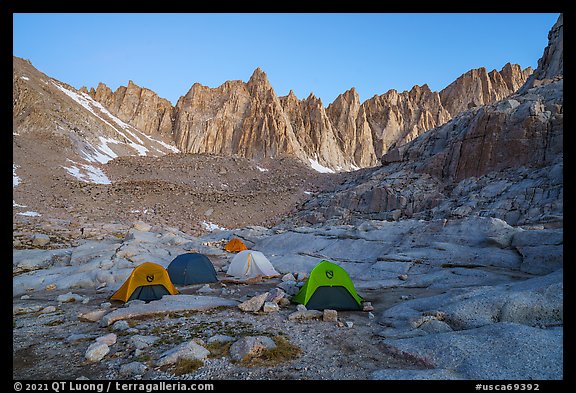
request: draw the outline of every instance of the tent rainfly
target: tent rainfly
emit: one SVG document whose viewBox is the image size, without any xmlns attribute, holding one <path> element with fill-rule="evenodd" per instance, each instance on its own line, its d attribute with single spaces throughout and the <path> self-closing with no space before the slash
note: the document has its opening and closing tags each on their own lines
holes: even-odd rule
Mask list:
<svg viewBox="0 0 576 393">
<path fill-rule="evenodd" d="M 121 287 L 112 295 L 111 300 L 118 300 L 124 302 L 136 299 L 142 300 L 147 302 L 160 299 L 165 295 L 174 295 L 179 293 L 172 283 L 166 269 L 162 266 L 158 264 L 149 262 L 145 262 L 133 269 L 130 275 Z"/>
<path fill-rule="evenodd" d="M 173 284 L 178 285 L 188 285 L 202 283 L 218 282 L 217 274 L 213 265 L 209 258 L 205 255 L 198 253 L 187 253 L 179 255 L 168 265 L 167 270 Z"/>
<path fill-rule="evenodd" d="M 258 251 L 248 250 L 244 250 L 235 255 L 232 259 L 227 271 L 228 275 L 240 278 L 250 278 L 258 276 L 263 276 L 267 277 L 280 275 L 279 274 L 265 255 Z"/>
<path fill-rule="evenodd" d="M 227 252 L 235 253 L 246 250 L 248 249 L 246 245 L 240 239 L 236 238 L 232 238 L 226 245 L 224 248 Z"/>
<path fill-rule="evenodd" d="M 311 271 L 307 281 L 301 288 L 299 292 L 292 298 L 292 302 L 303 304 L 309 309 L 324 310 L 324 309 L 345 310 L 362 310 L 362 298 L 357 294 L 352 281 L 346 271 L 340 266 L 325 260 L 321 260 Z"/>
</svg>

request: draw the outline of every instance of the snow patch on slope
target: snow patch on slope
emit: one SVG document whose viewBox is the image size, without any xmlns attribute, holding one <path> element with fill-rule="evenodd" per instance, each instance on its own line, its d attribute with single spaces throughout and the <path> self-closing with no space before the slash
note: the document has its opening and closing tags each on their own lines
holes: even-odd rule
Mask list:
<svg viewBox="0 0 576 393">
<path fill-rule="evenodd" d="M 27 211 L 25 212 L 21 212 L 17 213 L 18 215 L 34 217 L 38 217 L 42 215 L 41 214 L 37 212 L 33 211 Z"/>
<path fill-rule="evenodd" d="M 309 158 L 310 164 L 311 162 L 311 167 L 318 172 L 323 173 L 335 173 L 334 170 L 331 169 L 327 167 L 323 166 L 316 160 Z"/>
<path fill-rule="evenodd" d="M 151 142 L 149 147 L 152 148 L 162 155 L 167 153 L 153 146 L 155 144 L 159 145 L 172 152 L 177 153 L 181 151 L 175 147 L 160 140 L 153 138 L 138 130 L 134 127 L 124 122 L 112 114 L 103 106 L 98 102 L 94 100 L 87 94 L 82 92 L 77 93 L 68 89 L 53 81 L 52 82 L 56 87 L 114 130 L 122 137 L 122 141 L 112 138 L 99 137 L 101 143 L 99 147 L 93 149 L 97 151 L 91 156 L 85 152 L 86 156 L 90 156 L 87 160 L 94 162 L 104 163 L 118 156 L 109 147 L 108 143 L 121 144 L 126 144 L 133 148 L 141 156 L 146 156 L 151 151 L 144 144 L 144 138 Z M 116 125 L 105 119 L 104 115 Z M 99 154 L 98 149 L 103 155 Z"/>
<path fill-rule="evenodd" d="M 206 230 L 212 231 L 217 230 L 227 230 L 226 228 L 218 226 L 219 225 L 210 222 L 202 221 L 202 224 Z"/>
<path fill-rule="evenodd" d="M 67 172 L 79 180 L 85 182 L 89 183 L 102 184 L 111 184 L 111 182 L 103 171 L 99 168 L 95 167 L 91 165 L 83 164 L 79 164 L 69 159 L 67 160 L 75 164 L 70 167 L 63 167 Z"/>
<path fill-rule="evenodd" d="M 13 187 L 17 187 L 20 183 L 20 179 L 21 180 L 18 176 L 17 177 L 16 170 L 18 166 L 15 164 L 13 164 Z"/>
</svg>

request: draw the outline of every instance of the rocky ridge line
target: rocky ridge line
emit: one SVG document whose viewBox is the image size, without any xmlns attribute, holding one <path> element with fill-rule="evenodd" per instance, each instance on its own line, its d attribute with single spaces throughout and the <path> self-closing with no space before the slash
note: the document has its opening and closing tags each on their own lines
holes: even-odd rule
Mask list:
<svg viewBox="0 0 576 393">
<path fill-rule="evenodd" d="M 563 44 L 562 15 L 549 34 L 549 43 L 540 61 L 534 77 L 521 86 L 518 92 L 498 101 L 469 109 L 459 114 L 443 125 L 429 130 L 408 143 L 394 145 L 382 156 L 380 168 L 369 168 L 352 174 L 337 190 L 321 194 L 315 199 L 307 202 L 287 226 L 294 225 L 294 222 L 312 224 L 356 223 L 368 218 L 398 220 L 403 218 L 436 219 L 451 219 L 474 215 L 495 217 L 504 220 L 511 225 L 527 225 L 562 226 L 563 216 L 563 91 L 562 51 Z"/>
<path fill-rule="evenodd" d="M 292 155 L 309 164 L 311 160 L 334 170 L 345 170 L 375 166 L 380 158 L 391 146 L 409 142 L 427 130 L 442 125 L 468 107 L 483 105 L 503 98 L 515 92 L 532 72 L 530 67 L 523 70 L 518 65 L 508 63 L 500 71 L 481 68 L 467 72 L 440 92 L 434 92 L 425 84 L 400 93 L 393 89 L 380 96 L 375 96 L 361 103 L 357 91 L 353 88 L 340 95 L 327 107 L 312 93 L 305 99 L 299 100 L 291 91 L 287 96 L 277 97 L 265 73 L 257 68 L 247 83 L 240 81 L 228 81 L 214 89 L 195 83 L 186 95 L 182 96 L 174 107 L 149 89 L 141 88 L 130 81 L 127 87 L 121 86 L 114 92 L 101 82 L 96 89 L 81 89 L 121 119 L 147 133 L 170 136 L 180 151 L 188 153 L 211 153 L 229 155 L 237 154 L 243 157 L 256 159 L 285 155 Z"/>
</svg>

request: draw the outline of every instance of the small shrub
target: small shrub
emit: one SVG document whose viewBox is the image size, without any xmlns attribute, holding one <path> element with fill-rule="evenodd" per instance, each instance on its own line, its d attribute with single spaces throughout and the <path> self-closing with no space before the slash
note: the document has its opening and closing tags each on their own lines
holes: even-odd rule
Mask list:
<svg viewBox="0 0 576 393">
<path fill-rule="evenodd" d="M 242 364 L 247 367 L 254 366 L 274 366 L 286 361 L 292 360 L 298 357 L 302 353 L 301 349 L 290 343 L 284 336 L 276 336 L 272 338 L 277 346 L 273 349 L 268 349 L 263 351 L 256 357 L 250 359 L 242 360 Z"/>
<path fill-rule="evenodd" d="M 203 361 L 196 359 L 179 359 L 175 365 L 174 374 L 178 376 L 185 374 L 191 373 L 199 368 L 204 365 Z"/>
<path fill-rule="evenodd" d="M 134 360 L 143 363 L 147 363 L 151 361 L 152 360 L 152 356 L 148 353 L 140 353 L 139 355 L 134 357 Z"/>
<path fill-rule="evenodd" d="M 207 348 L 210 352 L 209 358 L 216 358 L 224 356 L 227 354 L 232 343 L 231 341 L 227 341 L 225 342 L 213 342 L 206 345 L 206 350 Z"/>
</svg>

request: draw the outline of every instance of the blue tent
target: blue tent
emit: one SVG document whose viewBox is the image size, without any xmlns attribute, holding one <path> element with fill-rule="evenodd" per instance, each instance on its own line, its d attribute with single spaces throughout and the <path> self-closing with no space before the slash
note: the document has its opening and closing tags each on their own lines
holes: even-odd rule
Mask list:
<svg viewBox="0 0 576 393">
<path fill-rule="evenodd" d="M 168 265 L 167 270 L 171 280 L 174 285 L 188 285 L 202 283 L 218 282 L 217 274 L 212 263 L 208 257 L 199 253 L 186 253 L 178 256 Z"/>
</svg>

